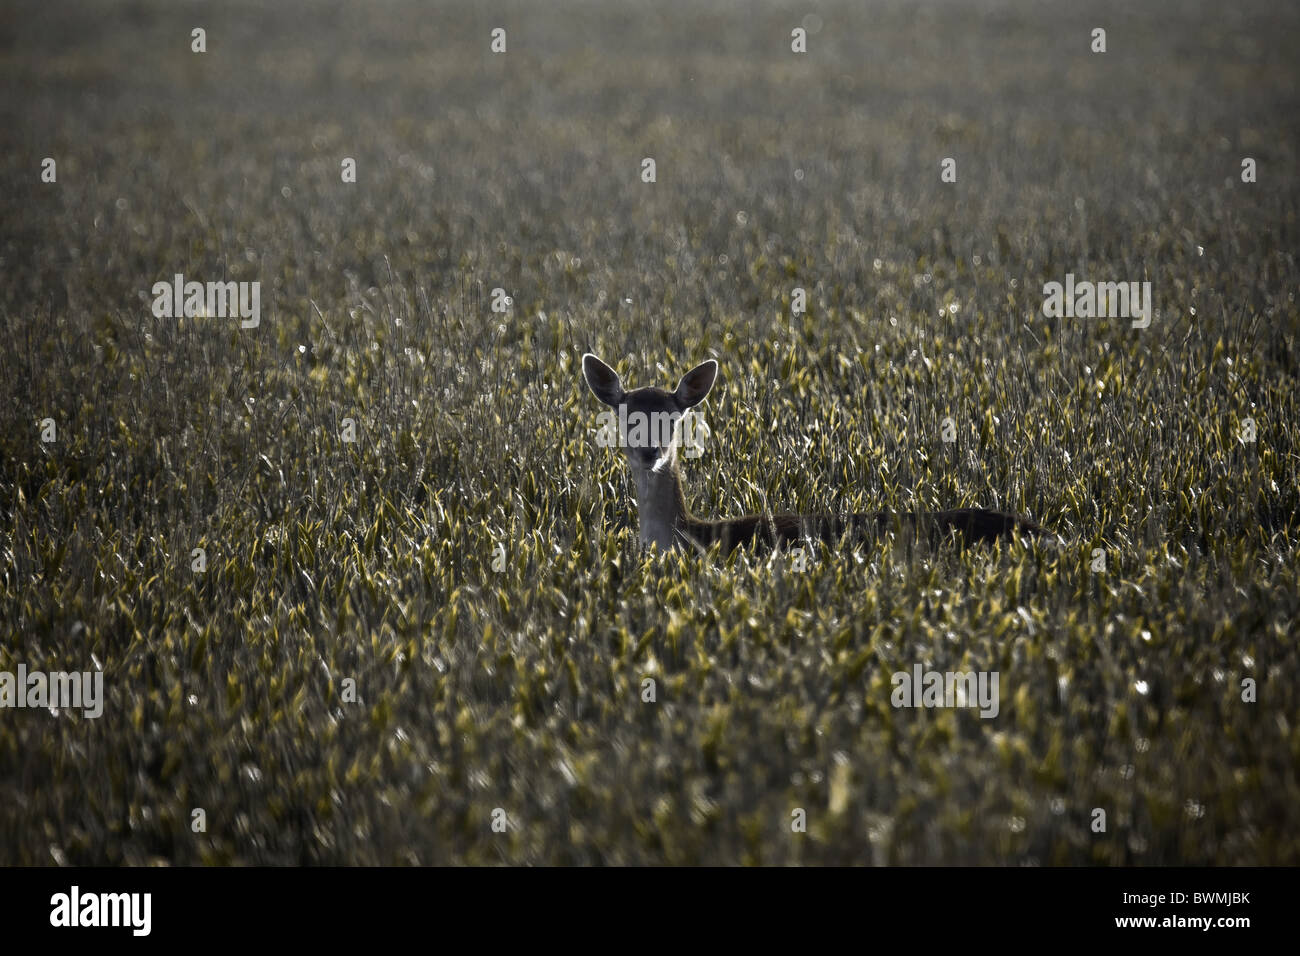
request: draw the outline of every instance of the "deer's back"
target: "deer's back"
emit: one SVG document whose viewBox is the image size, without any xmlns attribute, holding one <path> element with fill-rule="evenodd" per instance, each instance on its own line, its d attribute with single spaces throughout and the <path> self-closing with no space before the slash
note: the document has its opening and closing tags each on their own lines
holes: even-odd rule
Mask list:
<svg viewBox="0 0 1300 956">
<path fill-rule="evenodd" d="M 683 530 L 688 538 L 706 549 L 717 541 L 725 554 L 738 547 L 769 546 L 777 544 L 789 544 L 811 538 L 829 543 L 838 543 L 848 531 L 854 539 L 895 529 L 929 536 L 933 540 L 941 540 L 955 534 L 965 543 L 991 543 L 1001 538 L 1010 538 L 1013 534 L 1034 535 L 1043 534 L 1043 529 L 1035 523 L 1014 514 L 979 508 L 963 508 L 934 512 L 878 512 L 851 515 L 847 519 L 821 514 L 804 515 L 788 513 L 747 515 L 739 518 L 715 521 L 691 520 Z"/>
</svg>

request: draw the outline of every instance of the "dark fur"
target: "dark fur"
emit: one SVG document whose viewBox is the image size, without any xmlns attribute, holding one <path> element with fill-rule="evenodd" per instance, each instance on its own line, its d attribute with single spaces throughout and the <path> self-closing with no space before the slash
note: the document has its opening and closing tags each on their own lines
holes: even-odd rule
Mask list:
<svg viewBox="0 0 1300 956">
<path fill-rule="evenodd" d="M 718 541 L 726 554 L 738 547 L 771 546 L 778 543 L 791 545 L 809 537 L 829 543 L 838 542 L 847 532 L 852 538 L 887 531 L 896 525 L 902 530 L 923 534 L 934 543 L 955 535 L 965 544 L 990 543 L 1017 533 L 1028 536 L 1044 534 L 1043 529 L 1035 523 L 1011 514 L 976 508 L 964 508 L 934 512 L 922 512 L 855 514 L 843 519 L 828 515 L 756 514 L 734 519 L 710 521 L 687 516 L 679 524 L 679 532 L 688 541 L 706 548 Z"/>
</svg>

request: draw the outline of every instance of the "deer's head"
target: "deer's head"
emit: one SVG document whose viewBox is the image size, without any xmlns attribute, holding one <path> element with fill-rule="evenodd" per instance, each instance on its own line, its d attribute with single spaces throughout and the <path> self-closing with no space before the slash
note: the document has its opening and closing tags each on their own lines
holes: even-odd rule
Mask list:
<svg viewBox="0 0 1300 956">
<path fill-rule="evenodd" d="M 628 391 L 624 389 L 617 373 L 592 353 L 583 356 L 583 375 L 593 394 L 617 414 L 620 444 L 636 477 L 663 473 L 674 463 L 681 440 L 680 421 L 685 413 L 705 399 L 717 379 L 718 363 L 710 359 L 685 374 L 673 391 L 652 387 L 643 387 Z"/>
</svg>

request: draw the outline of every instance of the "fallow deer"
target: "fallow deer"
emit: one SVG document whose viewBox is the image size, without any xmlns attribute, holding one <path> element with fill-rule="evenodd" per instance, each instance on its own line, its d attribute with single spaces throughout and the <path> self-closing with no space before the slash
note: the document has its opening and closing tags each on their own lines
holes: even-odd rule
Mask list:
<svg viewBox="0 0 1300 956">
<path fill-rule="evenodd" d="M 831 542 L 889 528 L 895 524 L 941 538 L 955 534 L 965 543 L 988 542 L 1017 535 L 1041 535 L 1045 533 L 1035 522 L 1010 514 L 975 507 L 932 512 L 878 512 L 840 517 L 822 514 L 753 514 L 731 519 L 711 520 L 694 517 L 685 501 L 678 462 L 681 420 L 686 411 L 701 403 L 711 391 L 718 374 L 718 363 L 710 359 L 687 372 L 672 392 L 651 386 L 625 391 L 617 373 L 591 352 L 583 356 L 583 374 L 592 393 L 619 414 L 619 423 L 667 422 L 668 429 L 639 428 L 632 439 L 626 434 L 619 435 L 635 484 L 641 545 L 657 544 L 662 550 L 679 545 L 706 548 L 718 542 L 725 554 L 743 545 L 791 543 L 810 538 Z"/>
</svg>

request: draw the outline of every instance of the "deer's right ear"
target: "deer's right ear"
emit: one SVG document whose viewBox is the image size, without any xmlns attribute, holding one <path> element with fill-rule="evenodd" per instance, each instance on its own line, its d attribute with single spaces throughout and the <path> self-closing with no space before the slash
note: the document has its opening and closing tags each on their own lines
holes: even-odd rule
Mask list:
<svg viewBox="0 0 1300 956">
<path fill-rule="evenodd" d="M 718 363 L 712 358 L 690 370 L 680 381 L 675 391 L 675 398 L 682 409 L 693 407 L 703 401 L 714 385 L 718 372 Z"/>
<path fill-rule="evenodd" d="M 584 377 L 592 393 L 605 404 L 616 407 L 623 401 L 624 393 L 618 374 L 591 352 L 583 356 L 582 366 Z"/>
</svg>

